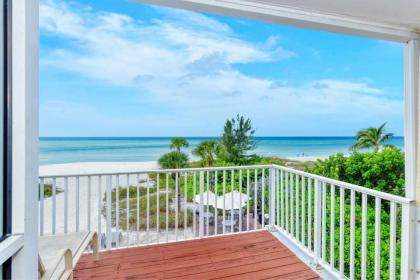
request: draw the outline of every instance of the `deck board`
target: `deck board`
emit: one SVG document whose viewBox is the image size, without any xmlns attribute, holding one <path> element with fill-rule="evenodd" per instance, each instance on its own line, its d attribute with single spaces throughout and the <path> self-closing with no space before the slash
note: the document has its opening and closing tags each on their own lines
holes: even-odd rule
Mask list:
<svg viewBox="0 0 420 280">
<path fill-rule="evenodd" d="M 275 237 L 267 231 L 260 231 L 250 233 L 238 234 L 212 238 L 123 249 L 101 252 L 99 261 L 93 261 L 90 254 L 82 256 L 74 271 L 74 279 L 157 279 L 249 279 L 320 279 L 318 275 L 299 259 Z"/>
</svg>

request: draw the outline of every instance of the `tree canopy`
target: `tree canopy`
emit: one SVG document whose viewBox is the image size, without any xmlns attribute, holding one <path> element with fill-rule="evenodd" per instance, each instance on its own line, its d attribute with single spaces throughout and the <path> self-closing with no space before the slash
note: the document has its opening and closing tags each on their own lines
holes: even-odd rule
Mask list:
<svg viewBox="0 0 420 280">
<path fill-rule="evenodd" d="M 214 140 L 205 140 L 207 141 L 203 141 L 197 145 L 197 147 L 191 152 L 195 155 L 201 158 L 201 161 L 205 164 L 210 167 L 213 166 L 214 161 L 215 161 L 219 145 L 220 145 L 218 141 Z"/>
<path fill-rule="evenodd" d="M 225 159 L 226 161 L 231 162 L 235 164 L 243 164 L 249 162 L 255 155 L 248 153 L 255 148 L 256 143 L 252 138 L 255 132 L 255 131 L 252 127 L 251 119 L 247 119 L 243 116 L 237 115 L 236 118 L 228 119 L 225 124 L 221 141 L 223 147 L 220 151 L 220 157 Z"/>
<path fill-rule="evenodd" d="M 181 152 L 181 148 L 185 148 L 189 147 L 189 143 L 188 142 L 185 138 L 179 137 L 173 137 L 171 141 L 170 148 L 171 149 L 178 151 L 176 152 Z"/>
<path fill-rule="evenodd" d="M 386 133 L 385 128 L 386 123 L 384 123 L 377 128 L 373 127 L 366 128 L 359 131 L 356 136 L 358 140 L 351 147 L 352 150 L 357 150 L 361 149 L 372 148 L 375 152 L 379 151 L 382 146 L 393 137 L 393 133 Z"/>
<path fill-rule="evenodd" d="M 160 157 L 158 161 L 160 166 L 164 169 L 178 169 L 188 167 L 189 161 L 188 155 L 184 153 L 176 151 L 172 151 L 172 152 L 167 153 Z"/>
</svg>

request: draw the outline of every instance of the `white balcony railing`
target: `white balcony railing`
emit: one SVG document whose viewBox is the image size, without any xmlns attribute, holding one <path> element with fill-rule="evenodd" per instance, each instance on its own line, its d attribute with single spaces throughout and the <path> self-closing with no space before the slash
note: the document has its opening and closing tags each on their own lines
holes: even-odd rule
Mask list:
<svg viewBox="0 0 420 280">
<path fill-rule="evenodd" d="M 50 177 L 40 177 L 40 235 L 53 234 L 90 230 L 95 230 L 101 238 L 101 248 L 106 249 L 208 237 L 267 228 L 275 230 L 294 244 L 312 260 L 312 264 L 324 269 L 336 278 L 365 279 L 375 278 L 404 279 L 409 267 L 407 256 L 409 243 L 410 200 L 405 198 L 276 165 L 202 168 L 168 170 L 140 171 L 110 174 L 72 174 Z"/>
</svg>

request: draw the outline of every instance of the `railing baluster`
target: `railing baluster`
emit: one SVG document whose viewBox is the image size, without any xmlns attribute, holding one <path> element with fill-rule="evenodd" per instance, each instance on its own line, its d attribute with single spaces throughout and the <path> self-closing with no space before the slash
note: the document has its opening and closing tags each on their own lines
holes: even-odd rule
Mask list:
<svg viewBox="0 0 420 280">
<path fill-rule="evenodd" d="M 272 231 L 273 230 L 276 223 L 275 219 L 276 217 L 276 188 L 276 173 L 273 167 L 270 167 L 269 172 L 269 225 Z"/>
<path fill-rule="evenodd" d="M 166 229 L 166 242 L 168 242 L 169 238 L 169 173 L 166 173 L 166 191 L 165 189 L 166 195 Z"/>
<path fill-rule="evenodd" d="M 138 244 L 140 241 L 140 219 L 140 178 L 139 174 L 136 174 L 136 240 Z"/>
<path fill-rule="evenodd" d="M 284 220 L 284 210 L 285 212 L 284 203 L 284 171 L 282 170 L 280 170 L 280 208 L 281 224 L 281 228 L 284 229 L 285 229 Z"/>
<path fill-rule="evenodd" d="M 389 266 L 389 270 L 390 280 L 394 280 L 396 277 L 396 225 L 396 203 L 391 201 L 390 206 L 390 253 Z"/>
<path fill-rule="evenodd" d="M 327 186 L 325 182 L 323 182 L 322 185 L 322 259 L 325 263 L 326 261 L 326 245 L 327 247 L 326 241 L 327 243 L 326 236 L 326 214 L 327 206 L 326 201 L 327 191 L 326 193 Z"/>
<path fill-rule="evenodd" d="M 289 194 L 290 196 L 289 189 L 289 173 L 287 172 L 285 172 L 285 207 L 286 225 L 286 229 L 287 233 L 291 233 L 289 231 Z"/>
<path fill-rule="evenodd" d="M 215 189 L 214 196 L 215 201 L 214 214 L 214 230 L 216 236 L 218 233 L 218 207 L 217 203 L 218 185 L 218 174 L 216 169 L 215 174 L 215 184 L 214 191 Z"/>
<path fill-rule="evenodd" d="M 209 202 L 210 197 L 209 193 L 210 189 L 210 178 L 209 171 L 206 172 L 206 176 L 207 184 L 206 182 L 207 188 L 207 198 L 206 209 L 206 236 L 209 236 L 209 218 L 210 210 L 209 212 L 210 207 Z"/>
<path fill-rule="evenodd" d="M 250 229 L 250 220 L 249 222 L 250 216 L 250 208 L 249 204 L 250 196 L 250 171 L 251 170 L 247 169 L 247 195 L 248 199 L 247 208 L 247 231 L 251 230 Z"/>
<path fill-rule="evenodd" d="M 262 172 L 262 176 L 261 180 L 262 184 L 261 201 L 262 209 L 261 208 L 261 213 L 262 219 L 261 217 L 262 223 L 262 228 L 266 227 L 265 226 L 265 170 L 263 167 Z"/>
<path fill-rule="evenodd" d="M 305 232 L 306 234 L 306 229 L 305 231 L 306 225 L 306 208 L 305 210 L 306 202 L 305 181 L 305 177 L 302 176 L 301 185 L 301 208 L 301 242 L 303 246 L 305 245 L 306 237 Z"/>
<path fill-rule="evenodd" d="M 40 195 L 40 235 L 43 236 L 44 234 L 44 195 L 45 189 L 44 180 L 43 177 L 40 181 L 40 191 L 39 189 Z"/>
<path fill-rule="evenodd" d="M 254 230 L 258 229 L 257 228 L 258 215 L 257 211 L 258 197 L 258 176 L 257 169 L 255 169 L 254 188 Z"/>
<path fill-rule="evenodd" d="M 226 229 L 226 201 L 225 197 L 226 193 L 226 170 L 223 170 L 223 195 L 223 203 L 222 220 L 222 225 L 223 227 L 222 232 L 224 235 L 226 231 L 225 227 Z"/>
<path fill-rule="evenodd" d="M 64 180 L 64 233 L 68 233 L 68 177 L 65 177 Z"/>
<path fill-rule="evenodd" d="M 231 170 L 231 201 L 230 214 L 231 218 L 230 223 L 230 233 L 234 232 L 233 223 L 233 219 L 234 215 L 233 210 L 233 204 L 234 196 L 233 198 L 234 186 L 234 170 Z"/>
<path fill-rule="evenodd" d="M 78 175 L 76 178 L 76 232 L 79 232 L 80 214 L 80 201 L 79 203 L 80 195 L 80 178 Z"/>
<path fill-rule="evenodd" d="M 339 252 L 339 268 L 340 276 L 344 278 L 344 236 L 345 216 L 345 189 L 342 187 L 340 187 L 340 231 Z"/>
<path fill-rule="evenodd" d="M 321 210 L 322 204 L 321 206 L 322 200 L 322 184 L 319 180 L 315 180 L 315 206 L 314 212 L 315 210 L 314 216 L 315 214 L 314 221 L 314 263 L 315 265 L 319 264 L 321 257 L 321 237 L 322 215 L 322 208 Z"/>
<path fill-rule="evenodd" d="M 129 195 L 130 191 L 129 178 L 129 174 L 127 174 L 126 177 L 126 242 L 127 242 L 126 246 L 128 246 L 130 241 L 129 235 L 130 217 L 130 199 Z"/>
<path fill-rule="evenodd" d="M 381 240 L 381 199 L 377 197 L 375 199 L 375 263 L 374 261 L 375 269 L 374 276 L 375 280 L 377 280 L 381 278 L 380 272 L 381 260 L 381 248 L 380 244 Z"/>
<path fill-rule="evenodd" d="M 119 243 L 120 239 L 119 237 L 120 231 L 119 226 L 120 214 L 119 209 L 120 211 L 119 201 L 120 197 L 119 196 L 120 192 L 120 188 L 119 175 L 116 175 L 116 186 L 115 190 L 116 204 L 116 213 L 115 217 L 116 223 L 116 245 L 117 249 L 120 245 Z"/>
<path fill-rule="evenodd" d="M 112 211 L 111 213 L 112 207 L 111 195 L 112 189 L 111 191 L 112 177 L 107 175 L 106 180 L 106 247 L 109 251 L 112 247 L 112 241 L 111 230 L 112 226 L 111 222 L 112 216 Z"/>
<path fill-rule="evenodd" d="M 87 228 L 89 232 L 91 229 L 91 176 L 88 176 L 88 188 L 87 193 L 88 191 L 87 200 Z"/>
<path fill-rule="evenodd" d="M 295 230 L 296 228 L 295 235 L 296 233 L 295 237 L 297 241 L 299 241 L 300 235 L 300 218 L 299 207 L 300 209 L 299 200 L 300 202 L 299 197 L 300 193 L 299 192 L 299 175 L 296 174 L 295 177 Z"/>
<path fill-rule="evenodd" d="M 239 170 L 239 194 L 240 192 L 239 201 L 239 206 L 240 204 L 239 213 L 239 232 L 243 231 L 242 230 L 242 170 L 243 169 Z"/>
<path fill-rule="evenodd" d="M 194 205 L 193 222 L 193 237 L 196 237 L 196 204 L 194 200 Z M 194 172 L 193 175 L 193 198 L 195 201 L 196 191 L 196 172 Z"/>
<path fill-rule="evenodd" d="M 295 198 L 294 191 L 294 187 L 295 189 L 293 177 L 294 174 L 291 173 L 289 174 L 290 176 L 289 180 L 290 184 L 290 211 L 291 219 L 290 217 L 291 232 L 291 236 L 294 237 L 295 237 L 295 226 L 294 228 L 295 222 L 295 214 L 294 216 L 295 211 L 294 204 L 294 196 Z"/>
<path fill-rule="evenodd" d="M 149 174 L 146 174 L 147 178 L 146 179 L 146 242 L 148 242 L 150 241 L 149 237 L 150 239 L 150 181 Z M 176 218 L 177 220 L 177 217 Z"/>
<path fill-rule="evenodd" d="M 308 242 L 307 246 L 310 251 L 312 250 L 312 184 L 313 180 L 309 178 L 308 179 Z"/>
<path fill-rule="evenodd" d="M 277 202 L 276 209 L 276 214 L 277 218 L 276 223 L 277 226 L 281 227 L 280 213 L 281 211 L 280 204 L 280 171 L 277 169 L 275 169 L 276 175 L 276 204 Z"/>
<path fill-rule="evenodd" d="M 184 206 L 183 204 L 184 210 L 184 240 L 188 239 L 187 238 L 187 188 L 188 174 L 189 173 L 185 172 L 184 177 Z"/>
<path fill-rule="evenodd" d="M 367 196 L 366 194 L 362 194 L 362 234 L 361 255 L 361 278 L 362 280 L 366 280 L 367 276 Z"/>
<path fill-rule="evenodd" d="M 330 265 L 333 269 L 335 266 L 335 203 L 336 205 L 335 198 L 335 185 L 331 184 L 330 201 Z"/>
<path fill-rule="evenodd" d="M 223 230 L 223 234 L 225 234 L 225 230 L 226 212 L 226 201 L 225 197 L 226 193 L 226 170 L 223 170 L 223 209 L 222 214 L 223 218 L 222 220 Z"/>
<path fill-rule="evenodd" d="M 97 223 L 98 229 L 97 228 L 98 234 L 99 244 L 99 248 L 103 248 L 101 247 L 105 244 L 102 244 L 102 220 L 101 222 L 102 214 L 102 198 L 103 200 L 102 193 L 102 184 L 101 186 L 102 180 L 102 176 L 98 176 L 98 184 L 97 188 L 98 194 L 98 202 L 97 200 L 98 211 L 97 215 L 98 215 Z"/>
<path fill-rule="evenodd" d="M 160 173 L 157 173 L 156 176 L 157 176 L 156 189 L 156 223 L 157 239 L 157 243 L 160 243 Z"/>
<path fill-rule="evenodd" d="M 204 183 L 204 172 L 202 171 L 200 171 L 199 176 L 199 190 L 200 196 L 199 215 L 199 237 L 202 238 L 204 234 L 204 226 L 203 207 L 204 199 L 203 201 Z"/>
<path fill-rule="evenodd" d="M 52 187 L 52 197 L 53 201 L 52 206 L 52 234 L 54 235 L 56 232 L 56 178 L 53 178 Z M 78 208 L 75 209 L 78 210 Z"/>
<path fill-rule="evenodd" d="M 350 205 L 351 209 L 350 210 L 350 279 L 354 279 L 355 275 L 354 264 L 355 266 L 355 191 L 351 189 L 351 198 Z"/>
</svg>

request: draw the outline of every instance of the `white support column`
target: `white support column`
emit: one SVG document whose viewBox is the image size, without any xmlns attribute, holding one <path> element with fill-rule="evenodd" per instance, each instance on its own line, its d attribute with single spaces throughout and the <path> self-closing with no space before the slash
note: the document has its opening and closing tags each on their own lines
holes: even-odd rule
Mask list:
<svg viewBox="0 0 420 280">
<path fill-rule="evenodd" d="M 12 215 L 13 222 L 12 229 L 13 233 L 24 233 L 24 248 L 12 258 L 12 279 L 38 279 L 38 192 L 37 188 L 38 180 L 38 71 L 38 49 L 39 45 L 38 14 L 39 0 L 12 0 L 12 7 L 12 116 L 13 120 L 12 131 L 13 142 L 12 155 L 12 184 L 13 188 Z"/>
<path fill-rule="evenodd" d="M 405 170 L 406 192 L 406 197 L 411 198 L 416 200 L 415 205 L 403 212 L 410 217 L 404 221 L 404 226 L 407 231 L 403 235 L 403 240 L 405 244 L 402 244 L 403 256 L 402 262 L 407 262 L 402 264 L 406 269 L 405 273 L 402 266 L 402 276 L 406 279 L 413 279 L 415 274 L 420 270 L 420 241 L 413 237 L 420 235 L 420 225 L 419 221 L 420 217 L 420 155 L 418 147 L 419 143 L 419 103 L 419 74 L 420 56 L 419 49 L 420 45 L 419 40 L 409 40 L 405 47 L 405 106 L 404 110 L 405 114 L 405 143 Z"/>
</svg>

